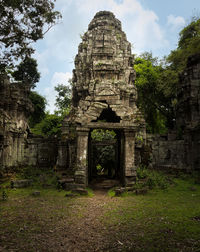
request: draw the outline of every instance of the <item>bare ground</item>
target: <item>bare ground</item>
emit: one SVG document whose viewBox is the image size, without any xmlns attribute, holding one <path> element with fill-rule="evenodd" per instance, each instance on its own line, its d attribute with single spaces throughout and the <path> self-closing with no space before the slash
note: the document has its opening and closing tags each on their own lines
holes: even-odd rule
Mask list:
<svg viewBox="0 0 200 252">
<path fill-rule="evenodd" d="M 192 238 L 190 234 L 186 239 L 180 232 L 184 232 L 183 228 L 178 234 L 173 227 L 174 222 L 170 222 L 162 212 L 156 211 L 157 198 L 139 198 L 136 196 L 126 198 L 120 197 L 113 197 L 108 196 L 107 191 L 97 189 L 93 197 L 80 197 L 72 198 L 64 197 L 64 193 L 52 192 L 48 192 L 44 193 L 39 197 L 30 196 L 30 192 L 14 195 L 6 202 L 0 202 L 0 219 L 0 252 L 13 252 L 17 251 L 24 252 L 80 252 L 105 251 L 109 252 L 122 251 L 132 252 L 137 251 L 199 251 L 200 246 L 200 242 L 199 238 Z M 144 211 L 142 219 L 140 219 L 140 214 L 148 204 L 150 208 L 146 215 Z M 196 221 L 194 232 L 199 233 L 199 222 Z M 153 207 L 149 205 L 152 200 L 156 203 Z M 194 221 L 190 217 L 189 225 Z M 183 197 L 180 202 L 184 206 Z M 166 203 L 164 199 L 164 208 L 167 207 Z M 182 223 L 177 222 L 181 229 Z M 192 203 L 188 203 L 187 209 Z"/>
<path fill-rule="evenodd" d="M 17 202 L 10 202 L 9 207 L 13 208 L 13 215 L 8 209 L 8 213 L 3 212 L 4 220 L 0 221 L 1 226 L 4 225 L 4 233 L 1 228 L 0 239 L 0 251 L 4 252 L 9 251 L 36 251 L 40 252 L 53 251 L 57 252 L 68 251 L 72 252 L 101 251 L 125 251 L 123 250 L 126 241 L 120 241 L 116 236 L 120 235 L 117 231 L 115 226 L 109 226 L 104 223 L 104 213 L 111 208 L 119 206 L 121 199 L 119 198 L 112 198 L 108 196 L 106 191 L 96 190 L 94 197 L 81 197 L 73 199 L 66 199 L 64 204 L 60 202 L 57 210 L 54 205 L 47 205 L 44 201 L 39 199 L 25 198 L 22 199 Z M 15 211 L 16 203 L 21 204 L 20 208 L 16 209 L 19 212 L 15 213 Z M 66 212 L 65 206 L 69 210 Z"/>
</svg>

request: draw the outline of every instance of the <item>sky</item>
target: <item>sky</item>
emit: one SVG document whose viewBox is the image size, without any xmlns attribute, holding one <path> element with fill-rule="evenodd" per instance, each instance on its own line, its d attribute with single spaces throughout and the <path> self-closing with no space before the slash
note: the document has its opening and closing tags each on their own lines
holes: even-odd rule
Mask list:
<svg viewBox="0 0 200 252">
<path fill-rule="evenodd" d="M 38 69 L 41 74 L 41 78 L 35 90 L 40 94 L 46 97 L 48 103 L 47 110 L 53 113 L 56 108 L 54 107 L 56 94 L 54 87 L 59 84 L 63 84 L 68 85 L 68 81 L 72 76 L 72 71 L 74 68 L 74 59 L 78 51 L 78 46 L 81 41 L 81 35 L 86 31 L 91 20 L 98 11 L 107 10 L 113 12 L 118 19 L 122 22 L 122 30 L 126 33 L 128 41 L 132 44 L 132 53 L 138 55 L 146 51 L 152 52 L 154 57 L 162 57 L 169 54 L 171 50 L 175 49 L 177 45 L 180 30 L 190 22 L 192 17 L 196 15 L 200 16 L 200 0 L 57 0 L 54 8 L 62 13 L 62 20 L 45 34 L 44 38 L 33 45 L 36 50 L 33 56 L 38 61 Z"/>
</svg>

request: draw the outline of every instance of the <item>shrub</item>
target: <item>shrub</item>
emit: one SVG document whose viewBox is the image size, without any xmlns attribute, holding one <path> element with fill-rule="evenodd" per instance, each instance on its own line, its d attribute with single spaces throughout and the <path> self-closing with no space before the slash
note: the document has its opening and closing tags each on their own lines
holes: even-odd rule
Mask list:
<svg viewBox="0 0 200 252">
<path fill-rule="evenodd" d="M 169 185 L 169 180 L 166 175 L 161 172 L 162 171 L 151 170 L 145 167 L 139 167 L 137 170 L 137 181 L 139 180 L 144 179 L 143 183 L 139 183 L 137 182 L 135 186 L 137 188 L 135 189 L 141 188 L 147 186 L 151 189 L 156 188 L 162 189 L 166 189 Z"/>
</svg>

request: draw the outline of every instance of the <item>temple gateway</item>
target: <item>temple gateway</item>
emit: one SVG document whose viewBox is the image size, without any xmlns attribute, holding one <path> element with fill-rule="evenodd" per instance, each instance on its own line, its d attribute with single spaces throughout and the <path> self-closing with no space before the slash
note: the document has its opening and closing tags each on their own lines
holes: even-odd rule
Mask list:
<svg viewBox="0 0 200 252">
<path fill-rule="evenodd" d="M 95 129 L 102 129 L 113 130 L 116 134 L 116 139 L 107 144 L 115 146 L 115 178 L 119 180 L 124 185 L 131 185 L 135 180 L 136 175 L 135 156 L 135 134 L 139 129 L 145 131 L 145 122 L 141 114 L 136 105 L 137 91 L 134 83 L 136 75 L 134 69 L 134 58 L 131 52 L 131 45 L 127 40 L 126 35 L 122 30 L 120 21 L 116 19 L 113 13 L 105 11 L 101 11 L 96 14 L 88 27 L 88 31 L 82 36 L 82 41 L 78 48 L 78 53 L 75 59 L 75 68 L 73 71 L 73 90 L 72 107 L 69 115 L 65 118 L 62 128 L 62 139 L 59 145 L 59 152 L 57 164 L 57 168 L 67 177 L 66 181 L 72 183 L 86 187 L 92 179 L 94 173 L 94 161 L 93 142 L 91 138 L 91 132 Z"/>
</svg>

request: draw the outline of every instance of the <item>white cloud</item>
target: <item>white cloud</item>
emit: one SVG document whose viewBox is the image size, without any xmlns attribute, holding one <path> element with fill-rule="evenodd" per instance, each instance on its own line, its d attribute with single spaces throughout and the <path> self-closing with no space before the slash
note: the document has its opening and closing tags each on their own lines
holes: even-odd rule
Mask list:
<svg viewBox="0 0 200 252">
<path fill-rule="evenodd" d="M 68 72 L 64 73 L 60 72 L 55 72 L 52 78 L 51 82 L 52 86 L 56 86 L 57 84 L 61 84 L 68 85 L 68 82 L 71 77 L 72 79 L 72 74 Z"/>
<path fill-rule="evenodd" d="M 132 52 L 138 54 L 147 51 L 153 51 L 156 53 L 169 47 L 169 43 L 163 31 L 164 30 L 159 24 L 159 19 L 155 12 L 144 8 L 141 4 L 139 0 L 66 0 L 58 0 L 56 3 L 56 9 L 61 11 L 63 17 L 61 23 L 53 27 L 45 36 L 45 38 L 37 43 L 37 47 L 38 51 L 35 55 L 39 64 L 39 71 L 43 74 L 40 83 L 38 84 L 38 88 L 42 94 L 46 95 L 49 102 L 48 108 L 52 111 L 54 106 L 55 98 L 54 86 L 67 78 L 66 73 L 67 71 L 69 75 L 73 68 L 74 58 L 78 51 L 78 45 L 81 41 L 80 36 L 82 32 L 87 30 L 88 25 L 96 13 L 97 11 L 104 10 L 112 11 L 115 15 L 122 23 L 122 29 L 127 34 L 127 38 L 133 45 Z"/>
<path fill-rule="evenodd" d="M 183 26 L 185 25 L 185 21 L 183 17 L 179 16 L 175 17 L 175 16 L 171 14 L 171 16 L 170 14 L 167 18 L 167 22 L 168 26 L 169 26 L 174 30 L 178 29 Z"/>
<path fill-rule="evenodd" d="M 61 11 L 63 17 L 62 22 L 51 29 L 46 35 L 45 40 L 46 46 L 48 49 L 48 56 L 56 60 L 64 62 L 66 66 L 73 61 L 73 59 L 77 52 L 80 41 L 79 35 L 84 31 L 86 31 L 89 23 L 97 11 L 104 10 L 112 11 L 121 22 L 122 20 L 122 29 L 126 32 L 128 39 L 134 46 L 133 53 L 136 53 L 146 51 L 152 51 L 157 49 L 169 47 L 169 43 L 165 37 L 162 27 L 159 26 L 159 19 L 155 12 L 144 8 L 138 0 L 122 0 L 117 2 L 114 0 L 67 0 L 67 5 L 65 0 L 59 0 L 57 3 L 57 9 Z M 72 70 L 68 68 L 67 71 Z"/>
<path fill-rule="evenodd" d="M 129 41 L 133 44 L 134 48 L 133 53 L 140 53 L 144 51 L 150 51 L 158 49 L 163 48 L 169 47 L 169 43 L 165 37 L 163 30 L 158 23 L 159 19 L 155 12 L 143 8 L 143 7 L 138 0 L 124 0 L 118 3 L 113 0 L 75 0 L 80 15 L 83 15 L 83 13 L 88 16 L 95 13 L 100 10 L 108 10 L 113 12 L 122 22 L 123 29 L 126 33 Z"/>
<path fill-rule="evenodd" d="M 51 86 L 44 89 L 44 94 L 46 98 L 48 103 L 47 108 L 51 113 L 53 113 L 55 109 L 55 102 L 57 93 L 56 92 L 54 89 L 55 86 L 59 84 L 69 85 L 68 81 L 69 81 L 70 78 L 72 78 L 72 74 L 68 72 L 65 73 L 61 72 L 55 72 L 51 80 Z"/>
</svg>

